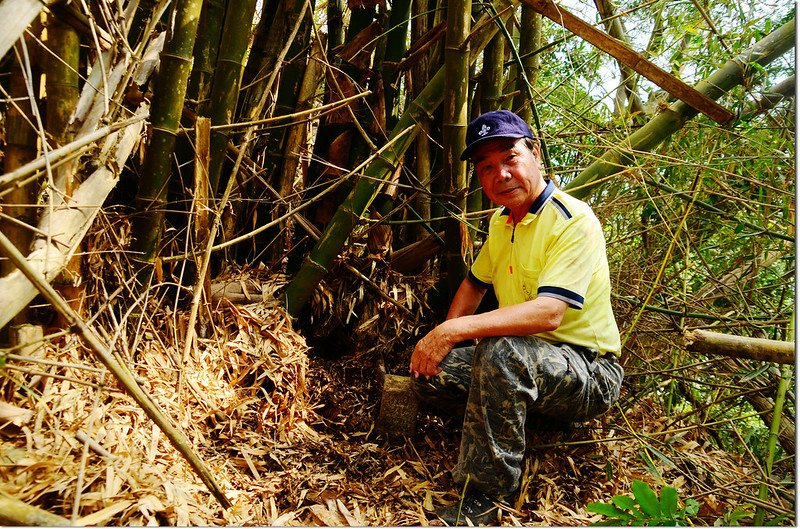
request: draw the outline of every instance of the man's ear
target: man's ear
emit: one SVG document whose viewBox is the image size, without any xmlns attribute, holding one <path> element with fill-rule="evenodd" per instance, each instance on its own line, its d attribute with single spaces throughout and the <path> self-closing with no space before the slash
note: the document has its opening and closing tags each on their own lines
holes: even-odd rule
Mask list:
<svg viewBox="0 0 800 529">
<path fill-rule="evenodd" d="M 540 159 L 541 157 L 541 150 L 539 142 L 535 141 L 532 141 L 531 148 L 531 150 L 535 158 Z"/>
</svg>

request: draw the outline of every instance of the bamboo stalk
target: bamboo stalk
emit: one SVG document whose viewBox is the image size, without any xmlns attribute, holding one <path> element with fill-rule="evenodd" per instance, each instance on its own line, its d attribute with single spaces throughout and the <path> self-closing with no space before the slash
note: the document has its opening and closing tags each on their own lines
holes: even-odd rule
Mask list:
<svg viewBox="0 0 800 529">
<path fill-rule="evenodd" d="M 599 186 L 599 180 L 617 173 L 634 163 L 635 154 L 649 152 L 683 127 L 685 123 L 697 115 L 698 111 L 681 101 L 677 101 L 652 119 L 645 125 L 605 153 L 585 169 L 564 188 L 577 198 L 585 198 Z M 743 83 L 745 79 L 749 79 L 755 65 L 764 66 L 781 56 L 794 46 L 795 26 L 794 18 L 765 37 L 749 49 L 730 60 L 709 77 L 697 84 L 695 88 L 706 96 L 716 100 L 734 87 Z"/>
<path fill-rule="evenodd" d="M 305 260 L 297 274 L 285 291 L 285 303 L 290 314 L 296 317 L 307 302 L 317 285 L 322 280 L 336 255 L 340 252 L 358 220 L 371 202 L 379 185 L 394 172 L 396 163 L 412 143 L 419 130 L 418 123 L 428 121 L 433 112 L 442 101 L 445 71 L 442 67 L 416 99 L 412 101 L 389 136 L 392 146 L 387 153 L 369 164 L 353 190 L 337 210 L 322 236 Z M 470 64 L 475 60 L 497 30 L 490 16 L 484 17 L 475 27 L 471 36 Z M 504 17 L 510 16 L 510 10 L 502 9 Z M 504 1 L 500 0 L 502 6 L 506 5 Z"/>
<path fill-rule="evenodd" d="M 152 269 L 161 239 L 168 184 L 170 178 L 177 134 L 192 62 L 192 55 L 202 0 L 180 0 L 174 6 L 175 19 L 173 24 L 171 37 L 160 54 L 160 67 L 153 98 L 151 114 L 152 131 L 135 201 L 135 207 L 138 214 L 133 217 L 131 226 L 133 261 L 140 286 L 144 285 Z"/>
<path fill-rule="evenodd" d="M 227 124 L 231 123 L 237 105 L 244 59 L 246 53 L 257 0 L 229 1 L 226 10 L 225 19 L 211 91 L 211 106 L 209 110 L 212 125 Z M 212 128 L 211 137 L 211 161 L 209 169 L 210 196 L 215 198 L 221 180 L 222 170 L 225 161 L 228 136 L 225 131 Z"/>
<path fill-rule="evenodd" d="M 192 449 L 190 443 L 181 430 L 177 429 L 159 407 L 141 387 L 128 369 L 114 358 L 108 345 L 104 343 L 94 330 L 83 321 L 78 315 L 52 287 L 42 275 L 28 264 L 24 257 L 13 245 L 4 234 L 0 233 L 0 249 L 14 264 L 58 312 L 67 319 L 70 324 L 83 338 L 87 346 L 96 354 L 98 358 L 120 382 L 129 394 L 161 430 L 197 473 L 206 486 L 225 509 L 232 505 L 217 484 L 212 474 Z"/>
<path fill-rule="evenodd" d="M 467 163 L 461 160 L 460 156 L 466 141 L 466 130 L 468 119 L 468 83 L 470 76 L 470 43 L 468 39 L 471 21 L 472 0 L 449 0 L 447 12 L 447 29 L 445 37 L 445 71 L 443 116 L 442 131 L 445 150 L 443 175 L 447 178 L 447 194 L 452 197 L 450 205 L 454 213 L 444 221 L 446 247 L 444 265 L 447 272 L 445 278 L 450 299 L 454 296 L 459 286 L 466 275 L 468 263 L 464 258 L 471 250 L 472 245 L 463 223 L 467 207 L 466 198 L 468 189 L 467 180 Z"/>
<path fill-rule="evenodd" d="M 517 93 L 513 100 L 512 109 L 527 122 L 531 122 L 533 116 L 531 105 L 535 102 L 529 99 L 532 95 L 532 88 L 536 83 L 536 76 L 538 69 L 539 56 L 535 53 L 541 46 L 541 38 L 542 16 L 529 5 L 521 5 L 521 23 L 519 41 L 519 62 L 518 67 L 522 73 L 517 79 L 516 89 Z"/>
<path fill-rule="evenodd" d="M 796 87 L 796 75 L 793 74 L 759 94 L 749 111 L 740 117 L 740 121 L 748 121 L 761 114 L 767 112 L 783 101 L 794 96 Z"/>
<path fill-rule="evenodd" d="M 226 0 L 208 0 L 203 2 L 199 20 L 197 34 L 193 54 L 194 60 L 187 90 L 187 98 L 197 102 L 197 114 L 207 117 L 213 77 L 226 6 Z"/>
<path fill-rule="evenodd" d="M 735 358 L 743 358 L 766 362 L 773 362 L 783 364 L 795 364 L 794 342 L 790 342 L 729 335 L 701 330 L 685 331 L 684 336 L 687 341 L 687 347 L 689 351 L 711 354 L 722 355 Z"/>
<path fill-rule="evenodd" d="M 65 527 L 72 526 L 72 523 L 67 519 L 21 501 L 9 495 L 4 492 L 0 491 L 0 522 L 13 526 L 50 526 Z"/>
<path fill-rule="evenodd" d="M 20 99 L 17 103 L 9 105 L 6 115 L 5 137 L 6 143 L 4 150 L 3 167 L 5 171 L 15 171 L 29 164 L 37 155 L 37 130 L 31 123 L 33 119 L 32 98 L 29 94 L 27 81 L 29 77 L 24 66 L 20 61 L 14 60 L 9 85 L 9 100 Z M 3 212 L 20 223 L 4 218 L 0 218 L 0 229 L 12 240 L 16 247 L 24 251 L 29 248 L 34 235 L 26 226 L 35 224 L 37 186 L 32 182 L 20 184 L 9 192 L 0 204 Z M 6 261 L 0 261 L 0 274 L 4 275 L 13 271 L 14 267 Z M 23 43 L 30 38 L 23 38 L 19 43 Z"/>
<path fill-rule="evenodd" d="M 399 71 L 397 67 L 405 52 L 411 6 L 411 0 L 394 0 L 391 5 L 386 38 L 386 49 L 381 65 L 384 84 L 384 96 L 386 112 L 386 128 L 391 129 L 396 124 L 398 117 L 398 96 L 399 80 L 398 75 Z"/>
<path fill-rule="evenodd" d="M 793 372 L 792 367 L 784 365 L 781 370 L 781 377 L 779 382 L 775 400 L 775 408 L 768 440 L 768 452 L 766 462 L 767 481 L 771 480 L 772 474 L 772 470 L 775 454 L 777 442 L 786 394 Z M 754 526 L 762 526 L 764 522 L 764 508 L 759 506 L 756 511 L 754 522 Z M 763 501 L 768 500 L 768 485 L 766 481 L 760 484 L 758 498 Z"/>
</svg>

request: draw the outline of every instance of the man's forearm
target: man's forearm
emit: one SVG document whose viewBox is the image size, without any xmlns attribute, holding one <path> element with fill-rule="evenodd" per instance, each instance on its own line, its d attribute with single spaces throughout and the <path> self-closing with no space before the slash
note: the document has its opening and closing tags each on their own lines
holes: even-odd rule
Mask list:
<svg viewBox="0 0 800 529">
<path fill-rule="evenodd" d="M 449 340 L 456 343 L 466 340 L 479 339 L 494 336 L 525 336 L 555 330 L 560 324 L 567 305 L 562 301 L 553 298 L 541 297 L 528 302 L 500 308 L 486 313 L 465 315 L 451 319 L 442 324 Z"/>
<path fill-rule="evenodd" d="M 450 306 L 446 319 L 449 320 L 455 318 L 474 314 L 486 292 L 486 289 L 475 284 L 466 277 L 462 282 L 452 300 Z"/>
</svg>

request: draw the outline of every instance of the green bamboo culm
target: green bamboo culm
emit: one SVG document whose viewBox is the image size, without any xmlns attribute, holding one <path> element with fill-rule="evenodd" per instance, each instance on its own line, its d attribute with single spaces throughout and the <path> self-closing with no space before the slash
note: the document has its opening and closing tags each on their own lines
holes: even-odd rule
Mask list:
<svg viewBox="0 0 800 529">
<path fill-rule="evenodd" d="M 202 0 L 178 0 L 174 7 L 174 26 L 170 29 L 171 34 L 160 56 L 161 63 L 154 92 L 151 110 L 152 132 L 145 159 L 135 203 L 138 214 L 133 217 L 132 228 L 133 241 L 131 247 L 139 284 L 144 285 L 152 268 L 162 234 L 167 185 L 169 181 L 178 128 L 192 64 L 192 52 L 195 40 Z"/>
<path fill-rule="evenodd" d="M 78 71 L 79 65 L 80 39 L 76 30 L 59 20 L 54 15 L 48 19 L 48 45 L 52 53 L 48 60 L 46 80 L 47 105 L 46 128 L 49 134 L 55 138 L 59 145 L 64 145 L 72 139 L 68 131 L 69 120 L 80 96 Z"/>
<path fill-rule="evenodd" d="M 411 0 L 396 0 L 392 2 L 386 38 L 386 46 L 382 66 L 382 73 L 384 84 L 384 92 L 386 112 L 386 129 L 392 129 L 398 120 L 398 96 L 400 79 L 398 75 L 397 65 L 402 58 L 406 50 L 406 37 L 408 33 L 408 28 L 411 5 Z"/>
<path fill-rule="evenodd" d="M 292 316 L 297 316 L 308 301 L 316 287 L 325 275 L 334 259 L 342 249 L 354 226 L 369 205 L 382 182 L 392 174 L 399 159 L 412 143 L 419 130 L 418 123 L 426 122 L 444 98 L 445 68 L 440 68 L 416 99 L 411 103 L 389 135 L 390 148 L 368 164 L 354 188 L 336 212 L 319 240 L 305 260 L 297 274 L 287 288 L 285 294 L 286 308 Z M 488 43 L 497 30 L 496 24 L 487 24 L 485 16 L 478 24 L 480 28 L 472 37 L 470 56 L 470 63 L 474 62 L 478 55 Z M 510 10 L 503 9 L 509 4 L 504 0 L 498 0 L 499 5 L 497 11 L 502 11 L 505 18 L 511 15 Z"/>
<path fill-rule="evenodd" d="M 215 196 L 220 185 L 222 170 L 225 161 L 228 138 L 228 132 L 224 130 L 214 130 L 213 126 L 232 124 L 238 99 L 244 60 L 251 32 L 251 26 L 255 12 L 256 0 L 243 0 L 239 2 L 228 2 L 211 91 L 211 106 L 209 110 L 212 125 L 211 140 L 211 159 L 209 169 L 209 187 L 211 196 Z"/>
<path fill-rule="evenodd" d="M 759 499 L 765 501 L 768 499 L 769 490 L 768 483 L 772 477 L 772 468 L 775 456 L 776 449 L 778 442 L 778 434 L 781 424 L 781 419 L 783 412 L 787 390 L 793 374 L 793 366 L 790 364 L 781 365 L 781 377 L 778 386 L 775 399 L 775 406 L 768 440 L 765 481 L 761 483 L 759 490 Z M 754 526 L 764 526 L 764 521 L 765 511 L 763 507 L 759 506 L 756 511 L 754 522 Z"/>
<path fill-rule="evenodd" d="M 523 72 L 518 78 L 526 95 L 525 103 L 529 105 L 530 116 L 534 124 L 536 134 L 539 144 L 541 155 L 541 159 L 545 174 L 549 174 L 552 166 L 550 161 L 549 152 L 544 138 L 542 133 L 542 129 L 537 109 L 534 100 L 533 88 L 527 77 L 525 66 L 519 51 L 515 45 L 511 35 L 507 27 L 499 17 L 496 21 L 502 34 L 506 37 L 511 54 L 514 58 L 514 62 L 519 72 Z M 486 8 L 489 13 L 496 15 L 497 11 L 491 4 L 487 4 Z M 527 16 L 533 16 L 529 11 L 523 11 L 523 14 L 527 13 Z M 533 24 L 533 18 L 528 22 Z"/>
<path fill-rule="evenodd" d="M 541 47 L 539 43 L 541 32 L 541 15 L 527 5 L 522 5 L 521 10 L 521 19 L 519 49 L 519 70 L 525 73 L 517 78 L 516 94 L 514 98 L 512 107 L 526 122 L 531 123 L 533 116 L 532 86 L 536 85 L 536 78 L 538 67 L 538 56 L 535 52 Z"/>
<path fill-rule="evenodd" d="M 683 127 L 691 119 L 700 112 L 678 100 L 653 118 L 645 125 L 619 143 L 616 147 L 609 150 L 585 169 L 564 188 L 577 198 L 585 198 L 593 192 L 602 184 L 598 181 L 621 171 L 635 161 L 635 153 L 647 152 L 653 149 Z M 756 43 L 753 47 L 727 62 L 711 76 L 697 84 L 694 88 L 713 100 L 717 100 L 724 94 L 750 77 L 756 65 L 765 66 L 794 47 L 795 23 L 793 19 Z"/>
<path fill-rule="evenodd" d="M 191 74 L 187 94 L 187 98 L 197 103 L 197 115 L 208 116 L 211 88 L 224 19 L 226 4 L 226 0 L 206 0 L 203 4 L 198 25 L 197 36 L 194 48 L 194 63 Z"/>
<path fill-rule="evenodd" d="M 759 499 L 763 500 L 767 500 L 769 491 L 768 484 L 772 476 L 772 468 L 778 441 L 786 395 L 793 376 L 793 366 L 790 364 L 785 364 L 781 366 L 780 377 L 776 394 L 773 415 L 768 439 L 765 481 L 759 486 Z M 765 511 L 763 507 L 759 506 L 756 511 L 754 522 L 754 526 L 764 526 L 764 521 Z M 793 337 L 794 333 L 795 311 L 793 311 L 788 327 L 788 336 Z"/>
<path fill-rule="evenodd" d="M 447 19 L 447 30 L 445 38 L 445 64 L 444 111 L 442 129 L 445 148 L 444 173 L 449 179 L 447 192 L 450 197 L 451 214 L 444 223 L 446 248 L 445 257 L 447 291 L 450 299 L 454 296 L 467 271 L 467 264 L 464 259 L 462 245 L 462 224 L 466 222 L 465 216 L 467 205 L 467 164 L 459 158 L 466 142 L 466 130 L 468 119 L 468 88 L 470 76 L 470 46 L 468 38 L 470 31 L 472 0 L 450 0 L 448 4 Z"/>
<path fill-rule="evenodd" d="M 480 113 L 502 109 L 504 78 L 505 37 L 498 32 L 492 39 L 484 51 L 483 66 L 479 81 L 481 98 L 480 101 Z M 477 117 L 478 112 L 473 112 L 473 116 Z"/>
</svg>

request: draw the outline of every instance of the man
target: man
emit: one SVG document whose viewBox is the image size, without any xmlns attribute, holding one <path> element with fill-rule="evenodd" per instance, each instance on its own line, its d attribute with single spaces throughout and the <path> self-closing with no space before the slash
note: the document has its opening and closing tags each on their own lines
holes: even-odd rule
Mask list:
<svg viewBox="0 0 800 529">
<path fill-rule="evenodd" d="M 459 488 L 468 483 L 468 492 L 461 502 L 436 514 L 450 526 L 469 520 L 474 525 L 496 522 L 499 513 L 496 503 L 507 499 L 519 487 L 525 448 L 525 421 L 532 416 L 545 416 L 561 422 L 585 421 L 606 412 L 618 397 L 624 371 L 616 361 L 621 346 L 610 302 L 610 282 L 602 227 L 588 206 L 556 188 L 541 172 L 539 147 L 526 123 L 514 113 L 503 110 L 485 113 L 469 124 L 462 160 L 470 159 L 486 195 L 503 208 L 496 211 L 490 221 L 489 234 L 470 271 L 453 298 L 446 320 L 419 341 L 411 356 L 410 367 L 420 398 L 450 413 L 464 413 L 461 447 L 453 476 Z M 474 314 L 489 285 L 493 287 L 500 307 L 490 312 Z M 456 343 L 478 339 L 476 346 L 454 348 Z"/>
</svg>

